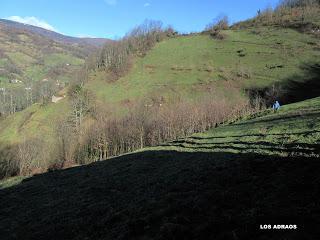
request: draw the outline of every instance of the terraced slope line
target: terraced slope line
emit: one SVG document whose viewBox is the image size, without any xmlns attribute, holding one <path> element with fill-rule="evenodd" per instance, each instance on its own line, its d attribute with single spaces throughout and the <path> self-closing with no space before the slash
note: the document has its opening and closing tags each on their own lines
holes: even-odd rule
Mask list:
<svg viewBox="0 0 320 240">
<path fill-rule="evenodd" d="M 294 104 L 283 106 L 279 111 L 275 112 L 268 110 L 260 114 L 256 117 L 252 119 L 242 120 L 230 125 L 223 126 L 204 133 L 194 135 L 185 139 L 181 139 L 162 146 L 157 148 L 168 147 L 172 150 L 186 151 L 215 152 L 246 153 L 254 153 L 266 155 L 273 155 L 285 157 L 290 156 L 320 157 L 320 98 L 317 98 Z"/>
<path fill-rule="evenodd" d="M 285 106 L 278 112 L 246 120 L 214 129 L 203 134 L 194 135 L 182 142 L 175 142 L 156 148 L 152 148 L 89 165 L 39 175 L 26 179 L 17 178 L 0 184 L 8 187 L 0 191 L 0 239 L 166 239 L 259 239 L 316 239 L 320 234 L 319 226 L 320 222 L 319 187 L 320 183 L 319 136 L 320 97 L 295 104 Z M 263 231 L 259 229 L 260 224 L 297 224 L 297 230 Z"/>
</svg>

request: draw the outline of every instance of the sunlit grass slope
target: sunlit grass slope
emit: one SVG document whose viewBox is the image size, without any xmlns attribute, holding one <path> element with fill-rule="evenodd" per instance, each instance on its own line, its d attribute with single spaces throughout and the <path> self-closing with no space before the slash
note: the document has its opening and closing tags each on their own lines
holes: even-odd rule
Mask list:
<svg viewBox="0 0 320 240">
<path fill-rule="evenodd" d="M 193 152 L 227 152 L 239 154 L 250 153 L 281 156 L 283 157 L 292 156 L 315 157 L 320 158 L 320 98 L 316 98 L 301 102 L 284 106 L 279 111 L 275 112 L 269 110 L 260 113 L 247 119 L 213 129 L 205 133 L 196 134 L 185 139 L 178 140 L 154 149 L 166 149 Z"/>
<path fill-rule="evenodd" d="M 103 76 L 97 73 L 93 80 L 88 84 L 88 88 L 92 90 L 103 100 L 107 102 L 115 102 L 127 99 L 132 99 L 148 95 L 184 95 L 191 97 L 209 89 L 225 89 L 230 85 L 241 87 L 265 87 L 277 82 L 285 81 L 298 76 L 302 77 L 305 73 L 302 69 L 304 64 L 319 62 L 319 41 L 312 36 L 289 29 L 265 28 L 226 31 L 227 38 L 223 40 L 215 40 L 206 35 L 185 36 L 167 40 L 158 44 L 144 57 L 136 60 L 130 73 L 115 83 L 107 83 Z"/>
<path fill-rule="evenodd" d="M 50 104 L 42 106 L 41 104 L 35 104 L 28 108 L 22 111 L 9 116 L 0 122 L 0 142 L 14 144 L 25 140 L 29 138 L 36 137 L 42 139 L 46 141 L 51 140 L 55 137 L 54 130 L 57 126 L 58 120 L 66 117 L 66 114 L 70 111 L 68 103 L 66 99 L 56 104 Z"/>
</svg>

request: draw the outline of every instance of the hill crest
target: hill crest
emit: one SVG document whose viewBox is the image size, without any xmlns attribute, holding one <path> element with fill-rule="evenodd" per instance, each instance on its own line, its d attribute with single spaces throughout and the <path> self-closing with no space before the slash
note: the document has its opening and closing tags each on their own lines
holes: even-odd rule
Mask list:
<svg viewBox="0 0 320 240">
<path fill-rule="evenodd" d="M 5 19 L 0 19 L 0 24 L 6 27 L 29 31 L 29 32 L 41 35 L 41 36 L 46 37 L 52 40 L 60 42 L 66 44 L 74 44 L 85 45 L 89 45 L 93 47 L 101 47 L 107 42 L 112 40 L 104 38 L 90 38 L 86 37 L 84 38 L 68 36 L 63 34 L 52 31 L 39 27 L 27 24 L 25 24 Z"/>
</svg>

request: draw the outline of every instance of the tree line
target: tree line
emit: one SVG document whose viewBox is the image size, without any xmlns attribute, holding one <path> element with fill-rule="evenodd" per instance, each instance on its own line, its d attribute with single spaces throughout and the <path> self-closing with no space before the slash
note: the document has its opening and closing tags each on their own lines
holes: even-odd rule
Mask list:
<svg viewBox="0 0 320 240">
<path fill-rule="evenodd" d="M 29 81 L 29 84 L 17 84 L 17 86 L 11 87 L 0 87 L 0 118 L 21 111 L 35 103 L 39 103 L 45 104 L 50 102 L 53 95 L 61 89 L 54 81 L 48 81 L 44 82 L 40 81 L 34 82 Z"/>
<path fill-rule="evenodd" d="M 92 93 L 80 88 L 73 94 L 71 104 L 73 109 L 67 118 L 63 118 L 56 122 L 55 134 L 56 138 L 54 144 L 45 142 L 38 137 L 27 139 L 10 150 L 10 154 L 6 151 L 5 163 L 0 164 L 0 172 L 2 177 L 20 174 L 25 175 L 36 172 L 62 168 L 75 165 L 86 164 L 137 150 L 145 147 L 156 146 L 165 142 L 188 136 L 194 133 L 205 131 L 228 120 L 237 119 L 244 115 L 250 114 L 264 107 L 260 100 L 254 102 L 240 96 L 238 89 L 229 88 L 229 92 L 233 90 L 236 101 L 232 101 L 219 92 L 209 92 L 194 100 L 184 100 L 180 98 L 169 100 L 165 100 L 160 97 L 152 99 L 151 104 L 144 99 L 134 102 L 125 110 L 125 114 L 115 114 L 115 106 L 97 103 Z"/>
<path fill-rule="evenodd" d="M 148 50 L 149 50 L 158 42 L 162 41 L 163 39 L 175 36 L 177 33 L 171 26 L 163 27 L 163 23 L 159 21 L 149 20 L 145 20 L 142 24 L 134 28 L 129 32 L 120 40 L 111 42 L 106 44 L 100 52 L 96 59 L 96 63 L 91 65 L 100 70 L 104 70 L 110 73 L 117 79 L 128 71 L 131 62 L 131 58 L 135 56 L 144 56 Z"/>
<path fill-rule="evenodd" d="M 101 109 L 96 112 L 94 116 L 96 123 L 85 129 L 77 144 L 78 148 L 75 152 L 75 160 L 81 163 L 106 159 L 110 157 L 134 151 L 149 146 L 155 146 L 168 141 L 182 138 L 194 133 L 203 132 L 227 120 L 234 119 L 257 110 L 257 106 L 253 107 L 246 99 L 241 99 L 236 103 L 219 94 L 208 94 L 193 101 L 179 100 L 169 103 L 157 103 L 157 100 L 151 104 L 146 104 L 142 101 L 137 103 L 129 108 L 127 114 L 122 117 L 115 117 L 111 115 L 112 109 Z"/>
</svg>

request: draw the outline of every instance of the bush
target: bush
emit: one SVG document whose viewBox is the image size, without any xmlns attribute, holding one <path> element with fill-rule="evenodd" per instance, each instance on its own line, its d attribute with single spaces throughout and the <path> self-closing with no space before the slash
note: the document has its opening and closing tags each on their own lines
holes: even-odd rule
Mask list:
<svg viewBox="0 0 320 240">
<path fill-rule="evenodd" d="M 206 32 L 208 32 L 212 38 L 220 40 L 222 40 L 226 38 L 226 37 L 227 36 L 220 31 L 229 29 L 229 21 L 227 16 L 221 16 L 217 18 L 211 23 L 206 26 L 205 31 Z"/>
<path fill-rule="evenodd" d="M 213 19 L 213 22 L 207 25 L 205 31 L 220 30 L 225 30 L 229 29 L 229 21 L 227 16 L 221 16 L 217 17 L 214 21 Z"/>
<path fill-rule="evenodd" d="M 48 160 L 50 156 L 48 149 L 43 148 L 45 145 L 41 139 L 35 138 L 28 138 L 14 145 L 4 148 L 0 149 L 0 179 L 17 175 L 29 175 L 37 171 L 45 171 Z"/>
<path fill-rule="evenodd" d="M 220 40 L 224 40 L 226 37 L 226 35 L 220 32 L 222 31 L 219 30 L 214 30 L 210 32 L 210 36 L 215 39 Z"/>
<path fill-rule="evenodd" d="M 11 147 L 7 146 L 6 147 L 2 147 L 0 150 L 0 179 L 17 175 L 19 174 L 19 166 L 18 162 L 15 157 L 14 154 L 16 151 L 16 147 L 14 146 Z"/>
</svg>

